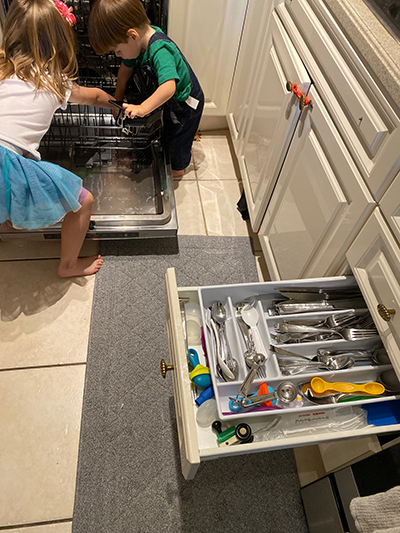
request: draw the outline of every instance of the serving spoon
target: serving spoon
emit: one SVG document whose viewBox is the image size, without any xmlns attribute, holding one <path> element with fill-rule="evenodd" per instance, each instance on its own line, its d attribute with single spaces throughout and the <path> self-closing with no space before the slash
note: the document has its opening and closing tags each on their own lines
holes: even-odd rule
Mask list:
<svg viewBox="0 0 400 533">
<path fill-rule="evenodd" d="M 254 342 L 256 347 L 256 351 L 261 352 L 267 353 L 264 348 L 264 344 L 257 326 L 259 319 L 259 317 L 257 309 L 251 305 L 247 304 L 241 310 L 241 316 L 243 320 L 250 328 L 254 338 Z"/>
</svg>

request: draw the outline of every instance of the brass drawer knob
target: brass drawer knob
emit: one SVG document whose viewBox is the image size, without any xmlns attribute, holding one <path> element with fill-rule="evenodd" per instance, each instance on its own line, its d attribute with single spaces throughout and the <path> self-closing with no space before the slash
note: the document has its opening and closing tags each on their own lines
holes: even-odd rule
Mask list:
<svg viewBox="0 0 400 533">
<path fill-rule="evenodd" d="M 161 359 L 160 365 L 161 373 L 162 377 L 165 378 L 168 371 L 172 371 L 174 368 L 174 366 L 172 365 L 167 365 L 164 359 Z"/>
<path fill-rule="evenodd" d="M 389 309 L 384 305 L 380 303 L 377 305 L 377 309 L 381 318 L 387 322 L 389 322 L 391 318 L 391 315 L 393 315 L 397 312 L 396 311 L 395 309 Z"/>
</svg>

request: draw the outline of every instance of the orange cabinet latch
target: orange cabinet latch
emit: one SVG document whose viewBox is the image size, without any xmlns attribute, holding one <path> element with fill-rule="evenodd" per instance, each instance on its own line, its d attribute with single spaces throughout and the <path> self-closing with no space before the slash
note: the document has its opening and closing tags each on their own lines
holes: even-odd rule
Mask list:
<svg viewBox="0 0 400 533">
<path fill-rule="evenodd" d="M 299 90 L 298 84 L 294 84 L 288 81 L 286 86 L 288 91 L 293 92 L 300 101 L 300 102 L 299 106 L 301 111 L 308 105 L 312 106 L 312 101 L 303 93 Z"/>
</svg>

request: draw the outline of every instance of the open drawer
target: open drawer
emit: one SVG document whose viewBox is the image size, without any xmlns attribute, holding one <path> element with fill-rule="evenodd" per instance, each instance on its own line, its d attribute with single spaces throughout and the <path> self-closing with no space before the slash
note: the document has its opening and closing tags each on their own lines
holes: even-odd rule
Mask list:
<svg viewBox="0 0 400 533">
<path fill-rule="evenodd" d="M 174 269 L 168 269 L 166 274 L 167 296 L 167 323 L 171 364 L 167 369 L 172 371 L 174 394 L 182 469 L 185 479 L 193 479 L 201 462 L 222 457 L 314 444 L 341 439 L 361 437 L 367 435 L 400 431 L 400 424 L 384 425 L 365 425 L 356 429 L 350 429 L 345 426 L 331 431 L 325 428 L 319 432 L 317 427 L 315 432 L 282 431 L 277 438 L 262 437 L 265 440 L 256 439 L 250 443 L 219 447 L 216 435 L 211 427 L 201 427 L 196 423 L 197 406 L 195 402 L 196 395 L 194 387 L 189 378 L 188 356 L 185 341 L 179 298 L 187 298 L 191 302 L 206 306 L 210 304 L 211 298 L 215 301 L 231 296 L 237 302 L 251 295 L 272 292 L 274 287 L 284 286 L 303 287 L 316 287 L 320 284 L 326 286 L 339 287 L 349 282 L 349 278 L 344 277 L 237 285 L 228 285 L 216 287 L 192 287 L 178 288 Z M 247 423 L 255 434 L 263 434 L 262 430 L 276 416 L 280 417 L 280 424 L 290 428 L 290 424 L 301 414 L 306 418 L 329 418 L 339 405 L 311 405 L 274 411 L 260 411 L 231 416 L 217 416 L 226 426 Z M 275 387 L 282 379 L 289 379 L 298 384 L 318 374 L 328 381 L 337 381 L 340 373 L 340 380 L 358 382 L 375 380 L 378 372 L 375 365 L 367 364 L 360 370 L 355 368 L 336 372 L 333 380 L 321 371 L 292 378 L 283 378 L 272 353 L 268 353 L 269 375 L 267 381 Z M 217 402 L 221 405 L 240 386 L 240 381 L 235 384 L 219 382 L 216 372 L 210 371 Z M 360 408 L 363 402 L 358 401 L 341 404 L 340 409 Z M 273 328 L 274 317 L 266 318 L 266 329 L 261 334 L 269 341 L 267 328 Z M 205 334 L 210 370 L 213 364 L 210 341 Z M 343 341 L 331 340 L 338 349 L 344 346 Z M 202 355 L 202 346 L 190 346 Z M 396 396 L 387 396 L 385 400 L 397 401 Z M 369 399 L 368 403 L 382 402 L 381 398 L 375 400 Z M 253 385 L 255 389 L 258 383 L 257 378 Z M 356 345 L 357 350 L 365 346 Z M 220 408 L 219 415 L 224 412 Z M 203 326 L 204 330 L 204 315 L 203 311 Z M 310 350 L 311 343 L 307 343 Z"/>
</svg>

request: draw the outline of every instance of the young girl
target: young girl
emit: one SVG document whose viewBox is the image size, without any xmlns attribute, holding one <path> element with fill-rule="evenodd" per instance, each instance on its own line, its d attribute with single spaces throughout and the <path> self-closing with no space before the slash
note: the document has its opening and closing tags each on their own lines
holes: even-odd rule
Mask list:
<svg viewBox="0 0 400 533">
<path fill-rule="evenodd" d="M 168 102 L 163 115 L 165 137 L 170 154 L 173 177 L 182 176 L 191 159 L 191 149 L 195 134 L 198 129 L 204 104 L 204 95 L 195 74 L 175 43 L 156 26 L 150 26 L 145 10 L 140 0 L 96 0 L 91 11 L 89 19 L 89 39 L 95 51 L 100 55 L 112 51 L 123 60 L 119 69 L 115 96 L 118 101 L 123 99 L 127 82 L 132 74 L 136 61 L 141 65 L 149 65 L 157 76 L 159 87 L 151 96 L 139 105 L 124 104 L 125 114 L 131 118 L 145 116 L 164 103 Z"/>
<path fill-rule="evenodd" d="M 68 277 L 95 274 L 104 262 L 99 256 L 78 258 L 89 224 L 93 198 L 92 194 L 83 188 L 81 179 L 74 174 L 54 164 L 41 161 L 38 149 L 41 140 L 50 126 L 53 115 L 57 108 L 66 109 L 68 102 L 112 108 L 108 100 L 112 97 L 100 89 L 79 87 L 74 81 L 77 70 L 72 25 L 76 18 L 61 0 L 13 0 L 6 17 L 3 32 L 3 42 L 0 51 L 0 224 L 8 220 L 16 228 L 35 229 L 47 227 L 63 219 L 61 233 L 61 256 L 57 274 L 61 277 Z"/>
</svg>

